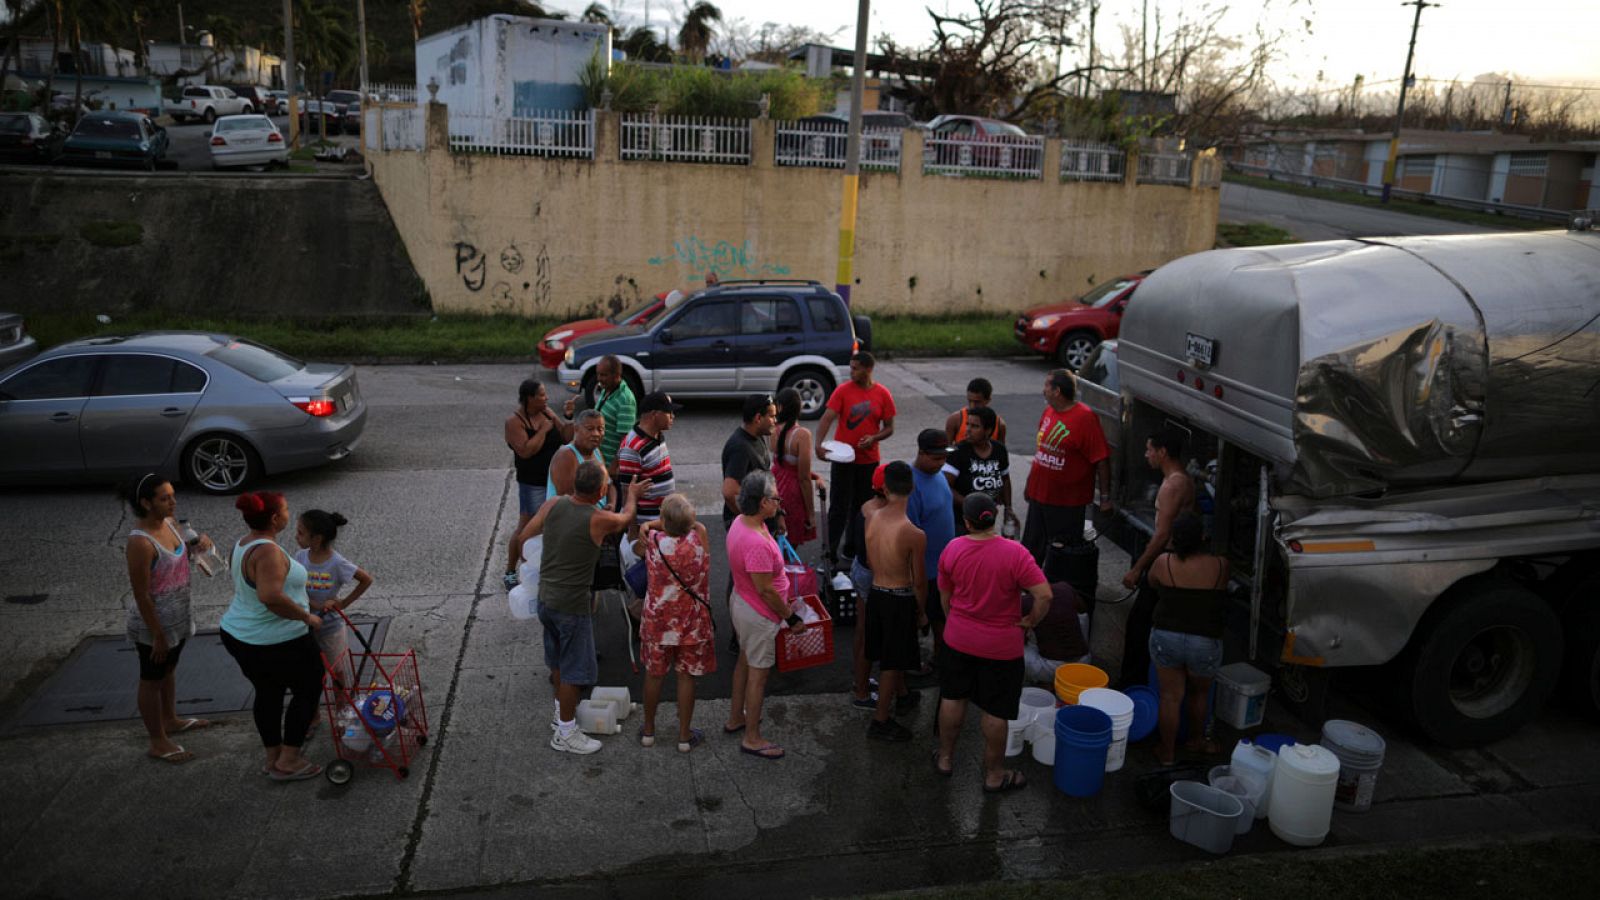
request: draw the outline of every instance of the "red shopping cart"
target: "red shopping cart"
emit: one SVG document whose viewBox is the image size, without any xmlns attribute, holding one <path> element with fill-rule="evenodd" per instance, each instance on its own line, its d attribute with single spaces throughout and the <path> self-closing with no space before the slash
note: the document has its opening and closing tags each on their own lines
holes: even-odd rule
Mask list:
<svg viewBox="0 0 1600 900">
<path fill-rule="evenodd" d="M 375 653 L 366 638 L 341 610 L 334 610 L 345 622 L 348 633 L 354 635 L 365 652 L 355 653 L 346 648 L 342 660 L 323 657 L 325 705 L 337 759 L 325 768 L 326 780 L 339 786 L 354 778 L 355 764 L 392 769 L 397 780 L 408 777 L 412 761 L 428 738 L 429 728 L 419 671 L 413 649 L 400 653 Z M 351 676 L 351 685 L 343 684 L 344 677 Z"/>
</svg>

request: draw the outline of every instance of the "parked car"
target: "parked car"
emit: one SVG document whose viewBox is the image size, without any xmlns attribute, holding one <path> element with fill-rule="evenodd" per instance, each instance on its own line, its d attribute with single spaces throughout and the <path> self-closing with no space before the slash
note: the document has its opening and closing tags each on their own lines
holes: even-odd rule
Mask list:
<svg viewBox="0 0 1600 900">
<path fill-rule="evenodd" d="M 304 134 L 320 134 L 324 124 L 328 135 L 339 135 L 342 129 L 342 116 L 332 102 L 307 99 L 300 101 L 301 129 Z"/>
<path fill-rule="evenodd" d="M 289 111 L 289 96 L 287 90 L 271 90 L 268 93 L 272 103 L 269 114 L 278 116 L 287 115 Z"/>
<path fill-rule="evenodd" d="M 361 129 L 361 104 L 359 99 L 351 102 L 345 106 L 341 116 L 341 128 L 345 134 L 359 134 Z"/>
<path fill-rule="evenodd" d="M 1149 270 L 1108 281 L 1073 301 L 1028 310 L 1018 317 L 1013 328 L 1016 338 L 1034 352 L 1053 357 L 1064 367 L 1076 371 L 1081 368 L 1098 343 L 1118 336 L 1122 315 L 1137 286 L 1149 274 Z"/>
<path fill-rule="evenodd" d="M 263 476 L 342 459 L 358 445 L 368 412 L 351 365 L 305 363 L 265 346 L 232 336 L 195 332 L 154 332 L 136 335 L 96 337 L 60 345 L 0 375 L 0 481 L 98 481 L 147 470 L 185 479 L 204 493 L 236 493 Z"/>
<path fill-rule="evenodd" d="M 275 104 L 267 89 L 259 85 L 230 83 L 222 86 L 230 90 L 238 97 L 247 101 L 249 107 L 244 114 L 255 113 L 269 114 Z"/>
<path fill-rule="evenodd" d="M 20 314 L 0 312 L 0 371 L 37 353 L 37 344 L 34 338 L 27 333 L 25 320 Z"/>
<path fill-rule="evenodd" d="M 287 165 L 289 157 L 288 145 L 271 119 L 264 115 L 239 115 L 221 118 L 214 124 L 210 142 L 210 149 L 213 168 L 219 169 L 231 166 L 271 165 Z"/>
<path fill-rule="evenodd" d="M 226 87 L 210 85 L 188 85 L 182 88 L 178 98 L 164 105 L 163 110 L 180 123 L 199 119 L 209 125 L 222 116 L 248 113 L 255 111 L 248 100 L 238 96 Z"/>
<path fill-rule="evenodd" d="M 333 90 L 328 92 L 321 98 L 326 102 L 333 103 L 337 108 L 338 114 L 343 115 L 348 105 L 352 103 L 359 103 L 361 99 L 361 92 L 353 90 Z"/>
<path fill-rule="evenodd" d="M 783 134 L 779 139 L 779 151 L 787 156 L 810 157 L 821 159 L 840 160 L 845 159 L 849 117 L 847 113 L 832 112 L 805 117 L 796 121 L 808 131 L 825 133 L 807 135 Z M 866 161 L 894 160 L 903 130 L 917 126 L 907 113 L 873 110 L 862 112 L 863 140 L 861 158 Z"/>
<path fill-rule="evenodd" d="M 1031 170 L 1039 168 L 1042 163 L 1043 147 L 1026 140 L 1030 137 L 1018 126 L 999 120 L 975 116 L 955 115 L 941 115 L 928 123 L 928 135 L 934 163 L 943 166 L 970 166 L 1006 170 Z"/>
<path fill-rule="evenodd" d="M 542 366 L 553 370 L 560 367 L 568 345 L 582 337 L 616 327 L 647 324 L 664 309 L 668 295 L 664 292 L 642 300 L 632 306 L 610 316 L 577 320 L 565 323 L 547 332 L 538 344 L 538 355 Z"/>
<path fill-rule="evenodd" d="M 803 417 L 819 418 L 832 388 L 848 377 L 848 359 L 861 345 L 856 335 L 871 328 L 865 316 L 852 317 L 841 298 L 814 281 L 784 280 L 780 281 L 727 281 L 697 292 L 648 323 L 619 326 L 574 340 L 568 347 L 557 376 L 571 391 L 591 393 L 596 380 L 595 366 L 602 357 L 613 353 L 622 361 L 624 377 L 636 394 L 663 389 L 679 397 L 734 397 L 792 387 L 801 392 Z"/>
<path fill-rule="evenodd" d="M 33 113 L 0 113 L 0 161 L 15 163 L 51 163 L 59 154 L 66 135 L 62 127 L 53 125 L 43 117 Z"/>
<path fill-rule="evenodd" d="M 151 172 L 164 160 L 170 145 L 166 129 L 156 125 L 144 114 L 124 111 L 94 112 L 82 117 L 63 144 L 60 158 L 65 162 L 117 165 L 138 165 Z"/>
</svg>

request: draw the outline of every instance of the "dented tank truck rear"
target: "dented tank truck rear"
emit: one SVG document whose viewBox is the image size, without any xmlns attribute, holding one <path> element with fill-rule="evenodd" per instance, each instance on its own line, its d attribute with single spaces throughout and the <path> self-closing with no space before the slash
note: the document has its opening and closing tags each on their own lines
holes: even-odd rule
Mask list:
<svg viewBox="0 0 1600 900">
<path fill-rule="evenodd" d="M 1332 668 L 1384 665 L 1409 718 L 1429 737 L 1449 745 L 1480 745 L 1514 732 L 1561 686 L 1593 713 L 1600 712 L 1600 233 L 1577 231 L 1356 240 L 1206 252 L 1177 260 L 1149 276 L 1123 322 L 1119 355 L 1123 400 L 1122 471 L 1130 474 L 1117 490 L 1124 542 L 1134 546 L 1152 532 L 1154 476 L 1142 462 L 1145 438 L 1169 423 L 1188 430 L 1190 466 L 1217 550 L 1234 560 L 1241 606 L 1249 605 L 1249 656 L 1275 668 L 1291 696 L 1311 697 Z"/>
</svg>

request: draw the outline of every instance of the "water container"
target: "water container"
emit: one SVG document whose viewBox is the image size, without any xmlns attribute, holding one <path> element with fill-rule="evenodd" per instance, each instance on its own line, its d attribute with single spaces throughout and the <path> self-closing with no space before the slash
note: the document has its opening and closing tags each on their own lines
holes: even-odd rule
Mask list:
<svg viewBox="0 0 1600 900">
<path fill-rule="evenodd" d="M 1049 716 L 1053 715 L 1056 704 L 1056 698 L 1048 691 L 1042 688 L 1029 686 L 1023 688 L 1019 703 L 1019 719 L 1025 722 L 1031 722 L 1038 719 L 1045 719 L 1047 725 Z"/>
<path fill-rule="evenodd" d="M 1078 705 L 1092 707 L 1105 712 L 1112 722 L 1112 740 L 1107 752 L 1106 771 L 1119 771 L 1125 762 L 1128 735 L 1135 711 L 1135 704 L 1126 694 L 1106 688 L 1092 688 L 1080 692 Z"/>
<path fill-rule="evenodd" d="M 1370 809 L 1378 775 L 1383 763 L 1386 746 L 1384 739 L 1370 728 L 1350 721 L 1333 719 L 1324 723 L 1321 743 L 1339 759 L 1341 767 L 1334 801 L 1338 808 L 1353 812 L 1364 812 Z"/>
<path fill-rule="evenodd" d="M 1092 665 L 1079 663 L 1067 663 L 1057 668 L 1054 681 L 1055 695 L 1064 703 L 1068 705 L 1076 704 L 1080 693 L 1086 689 L 1107 687 L 1110 678 L 1105 671 Z"/>
<path fill-rule="evenodd" d="M 626 686 L 616 687 L 607 687 L 602 686 L 591 689 L 590 700 L 595 703 L 612 703 L 616 709 L 616 718 L 619 722 L 626 719 L 633 708 L 630 691 Z"/>
<path fill-rule="evenodd" d="M 1266 701 L 1271 682 L 1270 677 L 1247 663 L 1241 662 L 1225 666 L 1218 670 L 1215 683 L 1216 689 L 1214 700 L 1215 714 L 1218 719 L 1240 730 L 1257 727 L 1263 721 Z"/>
<path fill-rule="evenodd" d="M 1021 718 L 1007 721 L 1007 741 L 1005 749 L 1005 756 L 1009 758 L 1021 755 L 1025 749 L 1026 731 L 1033 723 L 1032 719 Z"/>
<path fill-rule="evenodd" d="M 1134 703 L 1134 716 L 1129 728 L 1128 741 L 1134 743 L 1144 740 L 1154 732 L 1158 724 L 1159 706 L 1158 693 L 1143 685 L 1134 685 L 1124 691 Z"/>
<path fill-rule="evenodd" d="M 1088 797 L 1098 793 L 1103 783 L 1107 750 L 1111 742 L 1112 726 L 1110 718 L 1099 709 L 1077 705 L 1058 708 L 1055 717 L 1055 756 L 1053 780 L 1058 789 L 1069 796 Z"/>
<path fill-rule="evenodd" d="M 1053 766 L 1055 762 L 1056 742 L 1054 730 L 1046 727 L 1036 721 L 1031 727 L 1033 735 L 1030 743 L 1032 755 L 1035 761 L 1047 766 Z"/>
<path fill-rule="evenodd" d="M 1235 796 L 1211 786 L 1193 781 L 1177 781 L 1170 786 L 1169 830 L 1173 837 L 1214 854 L 1222 854 L 1231 849 L 1235 833 L 1236 823 L 1243 815 L 1243 806 Z"/>
<path fill-rule="evenodd" d="M 1261 798 L 1255 809 L 1255 818 L 1264 818 L 1268 812 L 1275 768 L 1278 755 L 1247 739 L 1240 741 L 1234 750 L 1231 759 L 1232 774 L 1254 778 L 1261 786 Z"/>
<path fill-rule="evenodd" d="M 1340 763 L 1333 753 L 1320 745 L 1296 744 L 1284 748 L 1278 756 L 1269 799 L 1269 821 L 1272 832 L 1285 841 L 1298 846 L 1316 846 L 1324 840 L 1328 832 L 1339 775 Z"/>
<path fill-rule="evenodd" d="M 621 727 L 616 716 L 616 706 L 609 702 L 596 703 L 592 700 L 583 700 L 577 705 L 576 720 L 580 730 L 588 734 L 609 735 L 620 733 Z"/>
<path fill-rule="evenodd" d="M 1290 735 L 1279 733 L 1265 733 L 1257 735 L 1253 738 L 1253 743 L 1275 754 L 1280 753 L 1283 747 L 1295 744 L 1296 740 Z"/>
<path fill-rule="evenodd" d="M 542 551 L 543 535 L 528 539 L 523 546 L 523 560 L 518 569 L 519 583 L 527 587 L 533 601 L 532 606 L 536 611 L 542 559 Z"/>
<path fill-rule="evenodd" d="M 1234 795 L 1240 800 L 1243 807 L 1243 813 L 1236 825 L 1236 834 L 1244 834 L 1248 832 L 1256 817 L 1256 813 L 1266 786 L 1255 775 L 1235 774 L 1230 766 L 1214 766 L 1209 772 L 1208 783 L 1212 786 Z"/>
</svg>

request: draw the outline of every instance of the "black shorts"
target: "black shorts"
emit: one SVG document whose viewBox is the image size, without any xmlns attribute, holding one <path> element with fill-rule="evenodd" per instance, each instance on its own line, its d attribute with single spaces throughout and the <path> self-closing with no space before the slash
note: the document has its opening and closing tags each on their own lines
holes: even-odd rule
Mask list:
<svg viewBox="0 0 1600 900">
<path fill-rule="evenodd" d="M 870 592 L 866 610 L 865 655 L 868 660 L 878 662 L 882 669 L 903 671 L 919 669 L 921 665 L 918 632 L 917 602 L 912 588 L 899 588 L 885 589 L 874 586 Z"/>
<path fill-rule="evenodd" d="M 937 667 L 941 699 L 970 700 L 984 712 L 999 719 L 1013 720 L 1018 717 L 1020 696 L 1024 683 L 1024 660 L 1020 657 L 1008 660 L 996 660 L 977 657 L 946 646 L 940 648 Z"/>
<path fill-rule="evenodd" d="M 144 643 L 135 643 L 138 659 L 140 680 L 149 681 L 160 681 L 176 668 L 186 640 L 170 647 L 162 663 L 156 663 L 151 660 L 152 646 Z"/>
</svg>

